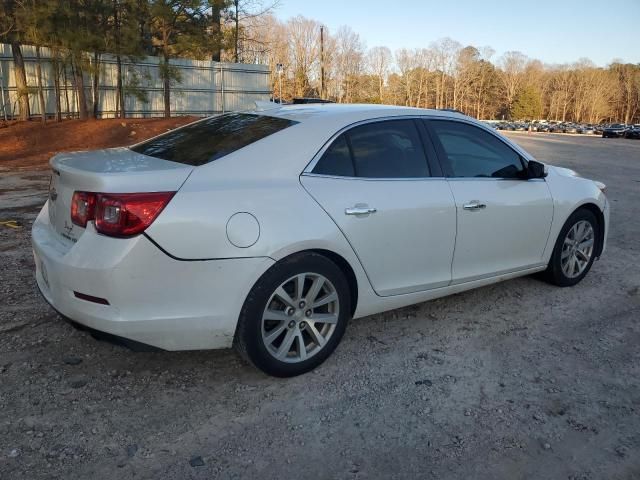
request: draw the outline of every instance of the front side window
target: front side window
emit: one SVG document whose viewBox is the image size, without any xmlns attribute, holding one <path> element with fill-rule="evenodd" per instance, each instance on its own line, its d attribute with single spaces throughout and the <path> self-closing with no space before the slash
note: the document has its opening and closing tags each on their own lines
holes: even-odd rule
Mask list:
<svg viewBox="0 0 640 480">
<path fill-rule="evenodd" d="M 131 150 L 146 155 L 171 161 L 194 166 L 198 166 L 211 162 L 292 125 L 298 122 L 283 118 L 241 113 L 231 113 L 205 119 L 167 133 L 134 146 Z"/>
<path fill-rule="evenodd" d="M 478 127 L 461 122 L 437 120 L 432 120 L 430 124 L 442 147 L 450 165 L 453 177 L 523 178 L 524 170 L 520 155 L 514 150 L 492 134 Z"/>
<path fill-rule="evenodd" d="M 314 168 L 313 173 L 341 176 L 352 176 L 364 178 L 420 178 L 429 176 L 428 164 L 417 128 L 413 120 L 389 120 L 380 122 L 370 123 L 355 127 L 339 136 L 325 152 Z"/>
</svg>

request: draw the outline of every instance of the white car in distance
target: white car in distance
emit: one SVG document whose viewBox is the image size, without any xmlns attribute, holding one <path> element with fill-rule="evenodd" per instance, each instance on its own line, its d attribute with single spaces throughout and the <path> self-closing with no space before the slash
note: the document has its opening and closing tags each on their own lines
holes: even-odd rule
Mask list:
<svg viewBox="0 0 640 480">
<path fill-rule="evenodd" d="M 366 316 L 539 271 L 558 286 L 578 284 L 604 250 L 610 209 L 601 183 L 578 177 L 571 170 L 540 164 L 517 145 L 481 123 L 458 113 L 387 106 L 325 104 L 284 106 L 206 118 L 128 148 L 58 154 L 50 160 L 53 173 L 48 201 L 33 224 L 32 236 L 38 286 L 48 302 L 65 317 L 92 329 L 166 350 L 225 348 L 233 346 L 254 365 L 271 375 L 290 376 L 304 373 L 322 363 L 337 347 L 350 318 Z"/>
</svg>

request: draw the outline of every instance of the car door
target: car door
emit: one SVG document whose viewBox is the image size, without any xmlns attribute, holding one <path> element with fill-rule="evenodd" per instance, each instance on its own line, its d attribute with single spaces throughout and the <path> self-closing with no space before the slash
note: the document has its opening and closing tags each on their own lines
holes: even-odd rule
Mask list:
<svg viewBox="0 0 640 480">
<path fill-rule="evenodd" d="M 452 266 L 452 284 L 465 282 L 540 265 L 550 229 L 553 213 L 553 201 L 545 179 L 527 179 L 525 172 L 525 161 L 517 151 L 495 134 L 471 123 L 457 120 L 443 120 L 429 119 L 427 123 L 437 151 L 455 199 L 457 214 L 457 233 L 455 251 Z"/>
<path fill-rule="evenodd" d="M 425 155 L 426 130 L 418 120 L 405 118 L 369 122 L 350 128 L 335 137 L 300 178 L 303 186 L 330 216 L 352 246 L 377 294 L 385 296 L 419 291 L 448 285 L 451 280 L 451 264 L 455 242 L 456 216 L 454 199 L 446 179 L 442 177 L 433 147 L 427 143 L 429 149 Z"/>
</svg>

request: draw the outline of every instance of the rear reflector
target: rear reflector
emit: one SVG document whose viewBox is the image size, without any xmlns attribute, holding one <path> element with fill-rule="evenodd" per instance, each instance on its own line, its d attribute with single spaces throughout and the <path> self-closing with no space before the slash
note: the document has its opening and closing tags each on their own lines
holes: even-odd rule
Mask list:
<svg viewBox="0 0 640 480">
<path fill-rule="evenodd" d="M 85 228 L 88 221 L 94 220 L 97 232 L 110 236 L 119 237 L 130 237 L 141 233 L 148 228 L 173 197 L 176 192 L 162 192 L 115 194 L 84 192 L 74 192 L 72 204 L 72 222 Z"/>
<path fill-rule="evenodd" d="M 106 305 L 110 305 L 107 299 L 102 298 L 89 295 L 74 291 L 74 296 L 79 299 L 99 304 Z"/>
</svg>

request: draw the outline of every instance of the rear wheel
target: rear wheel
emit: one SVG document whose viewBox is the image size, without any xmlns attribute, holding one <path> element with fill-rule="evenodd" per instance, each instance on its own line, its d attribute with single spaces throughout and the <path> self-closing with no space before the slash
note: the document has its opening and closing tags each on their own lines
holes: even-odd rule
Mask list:
<svg viewBox="0 0 640 480">
<path fill-rule="evenodd" d="M 564 287 L 577 284 L 587 275 L 595 259 L 594 255 L 599 226 L 593 213 L 585 209 L 580 209 L 573 213 L 562 228 L 555 245 L 554 250 L 545 274 L 547 279 L 553 284 Z"/>
<path fill-rule="evenodd" d="M 344 333 L 351 311 L 349 286 L 341 270 L 330 259 L 315 253 L 294 255 L 276 264 L 261 277 L 248 295 L 241 312 L 235 339 L 235 345 L 240 354 L 264 372 L 274 376 L 287 377 L 302 374 L 320 365 L 335 349 Z"/>
</svg>

